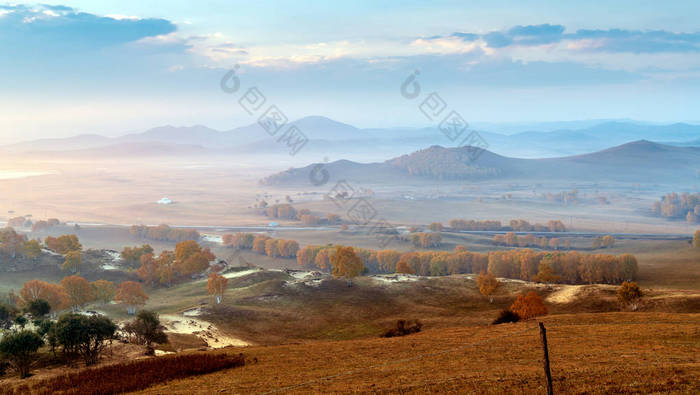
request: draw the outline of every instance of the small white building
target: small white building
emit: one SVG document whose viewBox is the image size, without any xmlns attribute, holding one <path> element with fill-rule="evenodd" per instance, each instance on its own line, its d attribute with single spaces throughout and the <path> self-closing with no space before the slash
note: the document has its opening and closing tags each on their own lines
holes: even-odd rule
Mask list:
<svg viewBox="0 0 700 395">
<path fill-rule="evenodd" d="M 157 204 L 168 205 L 173 204 L 173 201 L 170 199 L 166 197 L 164 197 L 162 198 L 156 202 Z"/>
</svg>

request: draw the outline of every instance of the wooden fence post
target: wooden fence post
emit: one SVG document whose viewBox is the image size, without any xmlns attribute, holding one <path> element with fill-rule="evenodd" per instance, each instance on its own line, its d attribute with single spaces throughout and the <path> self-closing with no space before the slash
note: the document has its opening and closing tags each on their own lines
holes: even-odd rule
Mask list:
<svg viewBox="0 0 700 395">
<path fill-rule="evenodd" d="M 552 377 L 551 376 L 548 349 L 546 334 L 546 330 L 542 322 L 539 322 L 540 333 L 543 350 L 543 367 L 547 382 L 547 395 L 553 395 Z"/>
</svg>

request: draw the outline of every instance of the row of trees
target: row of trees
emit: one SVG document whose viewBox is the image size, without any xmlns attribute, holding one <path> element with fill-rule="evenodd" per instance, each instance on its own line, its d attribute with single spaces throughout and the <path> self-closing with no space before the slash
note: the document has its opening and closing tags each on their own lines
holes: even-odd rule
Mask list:
<svg viewBox="0 0 700 395">
<path fill-rule="evenodd" d="M 547 248 L 557 250 L 562 246 L 561 240 L 558 238 L 551 238 L 549 239 L 545 237 L 538 238 L 532 234 L 523 235 L 519 236 L 512 232 L 509 232 L 503 235 L 498 234 L 494 236 L 494 244 L 499 245 L 525 247 L 539 247 L 546 250 Z M 571 247 L 569 239 L 564 240 L 563 247 L 568 250 Z"/>
<path fill-rule="evenodd" d="M 48 307 L 47 313 L 54 315 L 60 311 L 69 309 L 76 311 L 82 308 L 89 303 L 98 302 L 105 304 L 114 301 L 124 304 L 131 315 L 137 306 L 145 304 L 148 297 L 139 283 L 131 281 L 122 282 L 118 287 L 112 282 L 100 279 L 90 283 L 81 276 L 72 275 L 63 278 L 59 284 L 51 283 L 36 279 L 25 282 L 17 297 L 12 291 L 7 299 L 11 307 L 22 308 L 29 306 L 39 300 L 46 302 Z"/>
<path fill-rule="evenodd" d="M 31 220 L 30 216 L 19 216 L 8 219 L 7 226 L 12 227 L 31 227 L 31 232 L 36 232 L 41 231 L 60 224 L 59 220 L 55 218 L 50 218 L 46 220 L 41 220 L 34 222 Z"/>
<path fill-rule="evenodd" d="M 496 231 L 505 230 L 522 231 L 551 232 L 565 232 L 566 228 L 562 221 L 558 220 L 550 220 L 546 225 L 538 224 L 531 224 L 527 221 L 520 219 L 515 219 L 510 221 L 509 226 L 504 226 L 500 221 L 488 220 L 481 221 L 460 219 L 452 219 L 449 223 L 450 228 L 457 230 L 482 231 Z"/>
<path fill-rule="evenodd" d="M 426 232 L 424 233 L 412 233 L 410 236 L 410 241 L 415 247 L 426 248 L 435 248 L 440 246 L 442 241 L 441 233 L 435 232 L 430 233 Z"/>
<path fill-rule="evenodd" d="M 190 240 L 199 240 L 200 236 L 199 232 L 195 229 L 177 228 L 172 228 L 166 224 L 162 224 L 157 226 L 133 225 L 130 228 L 130 233 L 135 237 L 142 239 L 147 239 L 161 241 L 178 242 Z"/>
<path fill-rule="evenodd" d="M 684 219 L 690 224 L 700 222 L 700 193 L 691 194 L 685 193 L 678 194 L 674 192 L 662 197 L 659 201 L 655 201 L 652 206 L 652 211 L 655 215 L 670 218 L 677 218 Z"/>
<path fill-rule="evenodd" d="M 610 235 L 606 235 L 602 237 L 598 236 L 593 239 L 592 246 L 593 249 L 614 247 L 615 242 L 615 238 Z"/>
<path fill-rule="evenodd" d="M 324 216 L 319 216 L 315 215 L 308 209 L 302 209 L 298 210 L 288 203 L 280 203 L 269 206 L 265 203 L 263 207 L 265 215 L 272 218 L 294 220 L 298 220 L 307 225 L 332 224 L 337 224 L 341 222 L 341 219 L 339 215 L 329 213 Z"/>
<path fill-rule="evenodd" d="M 275 239 L 269 236 L 260 234 L 244 233 L 240 232 L 235 234 L 227 234 L 222 237 L 222 241 L 224 245 L 240 249 L 251 249 L 252 251 L 272 257 L 277 257 L 292 258 L 296 257 L 299 246 L 298 242 L 291 240 Z"/>
<path fill-rule="evenodd" d="M 137 271 L 139 278 L 152 286 L 159 284 L 169 286 L 175 281 L 191 278 L 204 272 L 209 269 L 210 265 L 216 258 L 209 248 L 202 248 L 195 240 L 186 240 L 176 244 L 175 251 L 164 250 L 156 256 L 149 245 L 144 245 L 140 247 L 135 247 L 129 250 L 132 252 L 136 250 L 140 252 L 139 258 L 140 266 Z"/>
<path fill-rule="evenodd" d="M 636 278 L 638 269 L 636 258 L 628 253 L 619 256 L 599 254 L 584 254 L 573 251 L 566 253 L 544 252 L 527 249 L 484 253 L 469 252 L 463 246 L 459 246 L 452 252 L 409 252 L 403 253 L 393 250 L 383 250 L 377 251 L 359 248 L 353 249 L 368 273 L 402 273 L 429 276 L 486 272 L 501 277 L 543 282 L 560 282 L 573 284 L 590 283 L 618 283 Z M 330 270 L 335 247 L 309 245 L 300 249 L 297 255 L 297 263 L 304 268 L 326 271 Z"/>
</svg>

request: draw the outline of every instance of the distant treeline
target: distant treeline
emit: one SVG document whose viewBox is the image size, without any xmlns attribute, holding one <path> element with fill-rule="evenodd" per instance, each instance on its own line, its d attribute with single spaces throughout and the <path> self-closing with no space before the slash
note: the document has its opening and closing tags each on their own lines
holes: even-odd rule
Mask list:
<svg viewBox="0 0 700 395">
<path fill-rule="evenodd" d="M 509 226 L 504 226 L 500 221 L 488 220 L 481 221 L 460 219 L 451 219 L 448 225 L 453 229 L 458 230 L 481 231 L 498 231 L 505 230 L 522 231 L 549 232 L 565 232 L 567 227 L 559 220 L 550 220 L 546 225 L 538 224 L 530 224 L 529 222 L 522 219 L 514 219 L 510 221 Z"/>
<path fill-rule="evenodd" d="M 260 206 L 264 207 L 265 215 L 272 218 L 295 220 L 299 220 L 305 225 L 339 224 L 342 221 L 339 215 L 329 213 L 324 216 L 313 215 L 310 210 L 306 209 L 296 210 L 291 204 L 285 203 L 276 204 L 269 206 L 265 203 Z"/>
<path fill-rule="evenodd" d="M 690 194 L 686 193 L 678 194 L 674 192 L 663 196 L 660 200 L 653 203 L 652 210 L 655 215 L 670 218 L 684 219 L 691 224 L 700 222 L 700 193 Z"/>
<path fill-rule="evenodd" d="M 257 235 L 249 233 L 237 233 L 235 234 L 227 234 L 222 237 L 222 241 L 224 245 L 240 249 L 249 249 L 258 253 L 273 257 L 277 257 L 292 258 L 296 257 L 299 245 L 296 241 L 292 240 L 274 239 L 266 235 Z"/>
<path fill-rule="evenodd" d="M 464 246 L 457 246 L 453 252 L 409 252 L 403 253 L 393 250 L 373 250 L 361 248 L 352 248 L 363 264 L 365 273 L 405 273 L 426 276 L 487 272 L 499 277 L 545 282 L 560 282 L 573 284 L 594 283 L 606 283 L 617 284 L 623 281 L 637 279 L 637 260 L 633 255 L 585 254 L 573 251 L 567 252 L 545 252 L 526 249 L 480 253 L 467 251 Z M 294 240 L 276 240 L 264 235 L 254 235 L 247 232 L 224 236 L 224 244 L 243 249 L 249 249 L 272 256 L 296 257 L 298 264 L 306 269 L 327 271 L 331 269 L 331 260 L 337 246 L 331 245 L 308 245 L 301 248 Z"/>
<path fill-rule="evenodd" d="M 55 218 L 50 218 L 46 220 L 41 220 L 33 222 L 29 216 L 19 216 L 8 219 L 8 227 L 31 227 L 31 232 L 36 232 L 41 231 L 60 224 L 59 220 Z"/>
<path fill-rule="evenodd" d="M 130 228 L 130 233 L 136 237 L 142 239 L 146 239 L 162 241 L 179 242 L 189 240 L 199 240 L 200 236 L 199 232 L 195 229 L 173 228 L 165 224 L 162 224 L 157 226 L 133 225 Z"/>
</svg>

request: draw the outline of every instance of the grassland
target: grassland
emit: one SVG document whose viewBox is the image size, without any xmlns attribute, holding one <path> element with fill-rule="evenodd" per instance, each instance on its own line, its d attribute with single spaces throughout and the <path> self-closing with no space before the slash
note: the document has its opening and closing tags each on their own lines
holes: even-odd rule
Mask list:
<svg viewBox="0 0 700 395">
<path fill-rule="evenodd" d="M 172 382 L 143 390 L 147 394 L 186 393 L 440 393 L 544 393 L 544 379 L 541 362 L 542 353 L 535 321 L 495 326 L 463 326 L 429 330 L 402 338 L 371 338 L 347 341 L 314 341 L 276 346 L 245 348 L 246 367 Z M 547 329 L 555 393 L 587 394 L 634 393 L 695 393 L 700 386 L 700 342 L 697 330 L 700 320 L 699 314 L 627 313 L 561 315 L 549 316 L 542 319 Z"/>
</svg>

